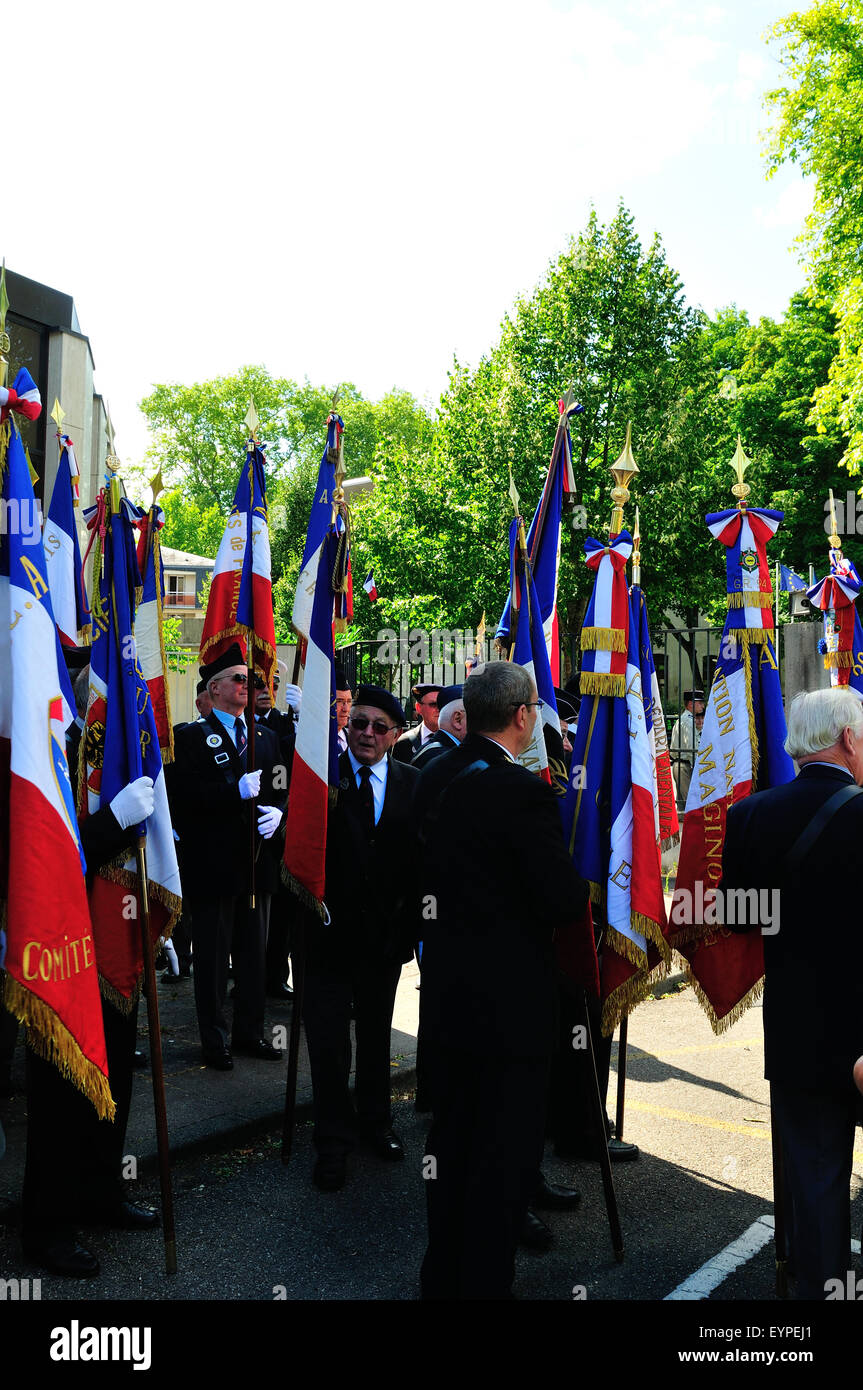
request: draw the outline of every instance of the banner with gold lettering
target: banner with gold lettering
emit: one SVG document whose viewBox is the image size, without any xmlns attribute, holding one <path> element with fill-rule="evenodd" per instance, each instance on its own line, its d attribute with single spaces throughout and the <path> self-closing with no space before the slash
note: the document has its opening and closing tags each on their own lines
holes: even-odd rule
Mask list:
<svg viewBox="0 0 863 1390">
<path fill-rule="evenodd" d="M 690 979 L 716 1033 L 733 1024 L 760 994 L 764 970 L 762 936 L 758 933 L 735 934 L 716 922 L 715 890 L 720 881 L 727 808 L 754 792 L 794 780 L 793 763 L 784 748 L 786 727 L 779 673 L 773 643 L 773 617 L 765 546 L 782 521 L 782 513 L 747 507 L 742 501 L 738 507 L 706 517 L 709 530 L 727 549 L 728 611 L 685 808 L 676 885 L 670 916 L 670 943 L 688 962 Z"/>
<path fill-rule="evenodd" d="M 85 885 L 85 870 L 66 755 L 65 730 L 74 720 L 72 693 L 59 649 L 36 505 L 23 444 L 13 422 L 0 424 L 0 457 L 4 457 L 2 507 L 6 523 L 0 536 L 0 889 L 6 902 L 0 948 L 4 1006 L 27 1026 L 30 1045 L 72 1081 L 93 1104 L 100 1118 L 113 1118 L 95 955 Z"/>
</svg>

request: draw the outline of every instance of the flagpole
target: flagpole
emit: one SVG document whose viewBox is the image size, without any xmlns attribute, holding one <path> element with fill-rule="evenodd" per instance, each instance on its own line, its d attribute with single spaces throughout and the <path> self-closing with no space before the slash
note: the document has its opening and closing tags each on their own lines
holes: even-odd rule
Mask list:
<svg viewBox="0 0 863 1390">
<path fill-rule="evenodd" d="M 290 955 L 294 991 L 289 1046 L 282 1134 L 281 1160 L 284 1166 L 289 1163 L 292 1151 L 296 1112 L 296 1100 L 300 1035 L 304 1004 L 306 973 L 306 937 L 307 909 L 302 904 L 296 910 Z M 332 502 L 331 526 L 335 524 L 338 504 L 336 494 L 342 492 L 342 485 L 346 471 L 343 462 L 343 452 L 340 448 L 337 462 Z M 297 632 L 297 652 L 295 657 L 294 684 L 298 673 L 302 638 Z M 341 386 L 337 387 L 332 399 L 330 414 L 335 411 Z M 335 637 L 333 632 L 333 659 L 335 659 Z"/>
<path fill-rule="evenodd" d="M 168 1134 L 160 1021 L 150 924 L 149 894 L 146 849 L 147 836 L 145 828 L 136 838 L 135 846 L 138 882 L 139 915 L 144 973 L 144 992 L 146 996 L 159 1173 L 166 1274 L 177 1273 L 176 1238 L 170 1165 L 170 1150 Z M 109 507 L 111 517 L 119 513 L 120 493 L 116 468 L 119 462 L 114 452 L 113 431 L 110 432 L 110 450 L 106 462 L 110 472 Z M 112 573 L 112 595 L 115 641 L 120 640 L 116 603 L 115 582 Z"/>
<path fill-rule="evenodd" d="M 255 715 L 254 656 L 254 631 L 248 631 L 246 636 L 247 652 L 247 700 L 245 713 L 247 731 L 246 772 L 255 772 Z M 254 493 L 254 455 L 257 444 L 257 427 L 259 420 L 253 398 L 250 398 L 250 405 L 244 420 L 249 434 L 247 445 L 249 476 L 249 507 L 246 542 L 247 552 L 251 554 Z M 257 797 L 250 800 L 250 878 L 249 907 L 250 913 L 254 913 L 256 906 L 256 823 Z"/>
</svg>

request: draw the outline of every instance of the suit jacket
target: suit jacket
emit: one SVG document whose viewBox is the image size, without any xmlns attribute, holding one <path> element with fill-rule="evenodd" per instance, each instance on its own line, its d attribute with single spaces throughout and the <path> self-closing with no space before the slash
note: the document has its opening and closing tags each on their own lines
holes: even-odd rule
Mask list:
<svg viewBox="0 0 863 1390">
<path fill-rule="evenodd" d="M 549 785 L 509 759 L 497 743 L 470 734 L 459 747 L 435 759 L 419 776 L 415 806 L 423 852 L 421 887 L 424 903 L 430 894 L 436 915 L 423 922 L 421 1021 L 423 1043 L 455 1049 L 473 1046 L 478 1036 L 484 1048 L 506 1057 L 537 1058 L 551 1053 L 555 1043 L 555 976 L 552 945 L 554 927 L 568 925 L 585 911 L 589 888 L 574 868 L 564 843 L 557 800 Z M 466 771 L 477 760 L 490 764 L 485 770 Z"/>
<path fill-rule="evenodd" d="M 392 751 L 391 759 L 403 763 L 411 763 L 414 757 L 422 746 L 421 741 L 421 732 L 424 727 L 422 721 L 420 723 L 400 736 L 396 742 Z"/>
<path fill-rule="evenodd" d="M 751 888 L 780 895 L 766 898 L 760 922 L 778 901 L 778 930 L 764 934 L 765 984 L 763 1012 L 766 1078 L 813 1090 L 850 1091 L 853 1062 L 863 1053 L 863 928 L 860 917 L 860 859 L 863 842 L 863 795 L 842 806 L 804 861 L 790 873 L 784 867 L 785 857 L 820 807 L 851 778 L 843 769 L 822 764 L 805 766 L 793 783 L 752 795 L 728 810 L 720 889 Z M 727 924 L 736 930 L 760 930 L 759 925 Z"/>
<path fill-rule="evenodd" d="M 296 738 L 295 723 L 292 715 L 272 708 L 266 713 L 260 722 L 276 734 L 279 741 L 282 760 L 286 768 L 288 786 L 290 781 Z"/>
<path fill-rule="evenodd" d="M 359 794 L 349 758 L 346 752 L 339 757 L 340 786 L 337 802 L 330 810 L 327 829 L 325 901 L 332 921 L 326 928 L 313 921 L 309 931 L 308 955 L 310 963 L 320 968 L 349 969 L 358 964 L 393 964 L 409 960 L 418 932 L 417 870 L 418 860 L 416 836 L 410 812 L 417 774 L 410 766 L 389 761 L 383 808 L 372 839 L 368 838 L 361 816 Z"/>
<path fill-rule="evenodd" d="M 197 720 L 176 733 L 174 762 L 164 767 L 173 825 L 181 839 L 183 896 L 195 899 L 235 895 L 249 891 L 250 882 L 252 807 L 270 805 L 283 809 L 288 799 L 279 740 L 271 730 L 256 722 L 254 767 L 261 770 L 261 793 L 256 802 L 242 801 L 237 783 L 245 770 L 229 734 L 214 712 L 205 720 Z M 272 893 L 279 882 L 278 835 L 269 841 L 262 840 L 255 830 L 257 853 L 255 872 L 256 891 Z"/>
<path fill-rule="evenodd" d="M 429 738 L 424 746 L 417 751 L 413 759 L 412 765 L 416 767 L 417 771 L 422 771 L 434 759 L 444 753 L 450 751 L 459 746 L 459 741 L 446 731 L 440 729 Z"/>
</svg>

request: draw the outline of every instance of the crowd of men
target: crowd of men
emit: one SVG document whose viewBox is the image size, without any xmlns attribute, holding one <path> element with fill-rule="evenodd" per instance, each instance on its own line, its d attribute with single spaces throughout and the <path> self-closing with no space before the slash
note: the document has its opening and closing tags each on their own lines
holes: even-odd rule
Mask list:
<svg viewBox="0 0 863 1390">
<path fill-rule="evenodd" d="M 183 882 L 184 913 L 177 962 L 192 978 L 204 1062 L 214 1070 L 232 1070 L 235 1054 L 277 1063 L 283 1056 L 263 1034 L 266 994 L 289 998 L 287 952 L 301 944 L 304 972 L 303 1018 L 313 1084 L 315 1186 L 333 1192 L 350 1180 L 350 1153 L 364 1143 L 385 1163 L 405 1158 L 390 1103 L 390 1036 L 401 966 L 415 954 L 422 963 L 417 1108 L 432 1115 L 426 1148 L 428 1244 L 420 1275 L 423 1299 L 510 1299 L 518 1243 L 544 1248 L 551 1236 L 534 1209 L 575 1207 L 579 1193 L 547 1182 L 540 1168 L 548 1134 L 559 1152 L 594 1158 L 606 1143 L 615 1162 L 638 1158 L 638 1149 L 597 1131 L 586 1101 L 585 1058 L 557 1044 L 589 1007 L 580 989 L 566 985 L 556 964 L 555 939 L 583 920 L 589 893 L 564 844 L 556 792 L 517 761 L 531 744 L 541 702 L 530 674 L 510 662 L 477 664 L 463 685 L 418 684 L 413 692 L 418 723 L 410 730 L 400 701 L 383 687 L 336 681 L 340 792 L 328 818 L 324 920 L 284 890 L 280 875 L 299 689 L 289 686 L 289 710 L 276 711 L 262 682 L 255 691 L 254 748 L 248 749 L 248 669 L 237 645 L 200 670 L 197 719 L 175 729 L 175 756 L 166 778 Z M 787 744 L 802 770 L 791 786 L 752 796 L 729 812 L 724 870 L 726 886 L 792 885 L 794 908 L 767 949 L 766 1059 L 788 1174 L 789 1207 L 804 1297 L 823 1297 L 823 1283 L 847 1264 L 851 1155 L 858 1102 L 851 1071 L 863 1048 L 863 976 L 858 933 L 845 930 L 852 880 L 837 885 L 838 920 L 831 934 L 849 954 L 837 1006 L 835 975 L 822 975 L 832 937 L 812 956 L 808 936 L 819 905 L 803 865 L 829 820 L 837 864 L 851 865 L 863 800 L 841 812 L 863 781 L 863 708 L 848 691 L 821 691 L 794 701 Z M 69 1183 L 42 1208 L 46 1160 L 62 1124 L 79 1136 L 87 1177 L 84 1207 L 112 1225 L 155 1226 L 157 1214 L 124 1199 L 120 1173 L 136 1027 L 105 1003 L 111 1086 L 119 1105 L 115 1126 L 97 1125 L 69 1083 L 28 1052 L 29 1121 L 24 1250 L 44 1267 L 64 1274 L 93 1275 L 99 1264 L 73 1234 L 82 1201 Z M 143 814 L 148 787 L 135 783 L 106 811 L 86 848 L 91 869 L 115 853 L 124 829 Z M 808 1043 L 789 1049 L 793 1021 L 815 988 Z M 594 1028 L 602 1088 L 607 1084 L 610 1043 Z M 698 692 L 690 692 L 686 714 L 697 740 Z M 518 971 L 520 1007 L 512 1010 L 510 981 Z M 352 1023 L 356 1047 L 355 1086 L 351 1093 Z M 234 974 L 232 1008 L 226 1007 L 229 966 Z M 469 1049 L 476 1060 L 468 1078 L 462 1060 Z"/>
</svg>

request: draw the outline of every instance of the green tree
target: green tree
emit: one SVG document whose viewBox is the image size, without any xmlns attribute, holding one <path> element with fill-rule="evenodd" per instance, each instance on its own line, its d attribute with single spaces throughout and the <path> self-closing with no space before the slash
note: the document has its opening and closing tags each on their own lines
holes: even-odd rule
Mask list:
<svg viewBox="0 0 863 1390">
<path fill-rule="evenodd" d="M 818 432 L 830 438 L 844 435 L 843 465 L 854 475 L 863 467 L 863 130 L 859 119 L 863 96 L 863 0 L 819 0 L 807 10 L 786 15 L 771 29 L 772 38 L 781 45 L 779 59 L 788 81 L 767 95 L 774 124 L 768 149 L 768 165 L 770 174 L 789 161 L 814 180 L 814 205 L 800 239 L 813 297 L 830 305 L 835 313 L 838 349 L 831 364 L 829 380 L 816 391 L 811 418 Z"/>
</svg>

